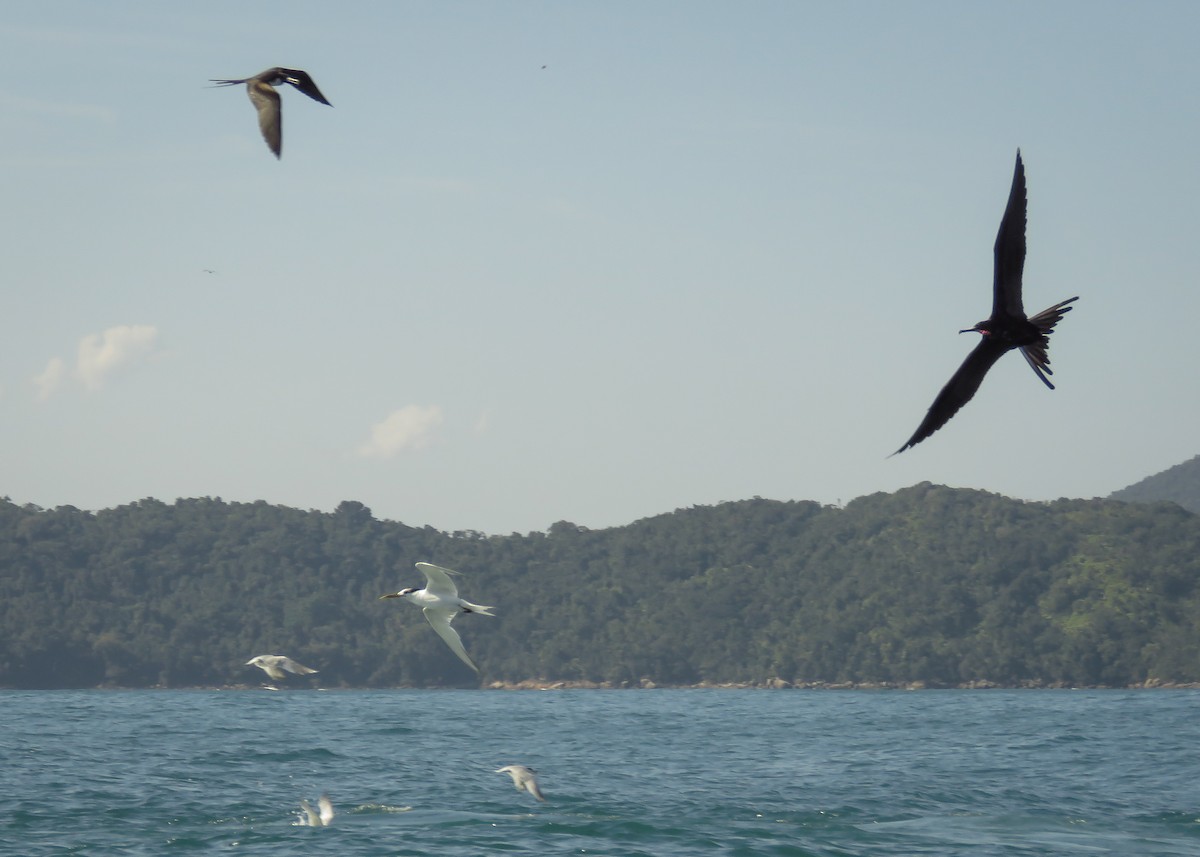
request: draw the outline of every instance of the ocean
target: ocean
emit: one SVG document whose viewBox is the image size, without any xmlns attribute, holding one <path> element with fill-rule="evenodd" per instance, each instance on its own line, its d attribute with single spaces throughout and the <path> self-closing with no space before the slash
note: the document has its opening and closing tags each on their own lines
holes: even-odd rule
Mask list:
<svg viewBox="0 0 1200 857">
<path fill-rule="evenodd" d="M 917 691 L 655 689 L 531 691 L 236 691 L 0 691 L 0 853 L 7 855 L 159 855 L 171 853 L 373 855 L 705 855 L 934 855 L 1189 855 L 1200 855 L 1200 691 L 1037 690 Z M 536 768 L 547 802 L 539 804 L 494 769 L 516 762 Z M 298 826 L 299 803 L 329 794 L 338 813 L 329 827 Z"/>
</svg>

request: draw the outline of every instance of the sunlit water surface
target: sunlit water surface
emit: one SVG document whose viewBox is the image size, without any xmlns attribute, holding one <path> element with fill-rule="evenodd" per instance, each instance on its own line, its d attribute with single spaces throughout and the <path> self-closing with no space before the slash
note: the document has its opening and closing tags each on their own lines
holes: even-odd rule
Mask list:
<svg viewBox="0 0 1200 857">
<path fill-rule="evenodd" d="M 254 691 L 166 691 L 0 692 L 0 852 L 20 855 L 199 853 L 385 855 L 668 855 L 1188 855 L 1200 855 L 1200 691 L 801 691 L 681 690 L 506 692 L 472 691 Z M 339 813 L 327 829 L 298 826 L 299 801 L 328 792 Z M 514 762 L 535 767 L 549 801 L 541 805 L 493 769 Z"/>
</svg>

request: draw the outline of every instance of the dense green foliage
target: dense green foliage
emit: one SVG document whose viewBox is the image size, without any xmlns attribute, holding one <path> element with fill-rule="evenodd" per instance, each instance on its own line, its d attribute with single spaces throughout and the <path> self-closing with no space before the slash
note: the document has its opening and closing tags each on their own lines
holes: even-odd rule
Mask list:
<svg viewBox="0 0 1200 857">
<path fill-rule="evenodd" d="M 1110 494 L 1110 498 L 1127 502 L 1149 502 L 1172 501 L 1193 512 L 1200 513 L 1200 455 Z"/>
<path fill-rule="evenodd" d="M 284 653 L 320 670 L 319 675 L 290 682 L 326 686 L 473 685 L 481 681 L 451 654 L 412 605 L 376 597 L 423 581 L 412 564 L 422 559 L 461 570 L 464 598 L 496 607 L 496 618 L 465 615 L 455 623 L 486 682 L 532 679 L 682 684 L 707 682 L 887 682 L 1124 685 L 1150 680 L 1200 681 L 1200 518 L 1172 504 L 1135 505 L 1103 500 L 1026 503 L 983 492 L 926 485 L 860 498 L 843 508 L 759 499 L 686 509 L 601 531 L 559 522 L 544 533 L 490 537 L 476 532 L 447 533 L 376 520 L 364 505 L 347 501 L 331 514 L 210 499 L 140 502 L 92 514 L 70 507 L 47 510 L 0 501 L 0 686 L 213 685 L 261 680 L 260 672 L 242 666 L 253 654 Z"/>
</svg>

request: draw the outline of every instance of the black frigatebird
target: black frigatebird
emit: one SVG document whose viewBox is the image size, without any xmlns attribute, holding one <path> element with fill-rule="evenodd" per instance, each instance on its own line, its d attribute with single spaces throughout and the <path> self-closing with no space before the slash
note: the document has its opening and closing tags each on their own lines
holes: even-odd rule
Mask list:
<svg viewBox="0 0 1200 857">
<path fill-rule="evenodd" d="M 247 79 L 212 80 L 218 86 L 225 86 L 246 83 L 248 96 L 257 110 L 261 133 L 268 146 L 277 158 L 281 158 L 282 130 L 280 96 L 274 87 L 287 82 L 304 94 L 321 103 L 332 106 L 305 71 L 278 67 L 273 67 Z"/>
<path fill-rule="evenodd" d="M 1053 375 L 1047 351 L 1050 334 L 1078 296 L 1067 299 L 1030 318 L 1024 312 L 1022 300 L 1022 277 L 1026 248 L 1026 187 L 1023 163 L 1018 149 L 1011 191 L 994 246 L 994 290 L 992 316 L 959 333 L 978 332 L 983 337 L 937 396 L 914 435 L 895 454 L 905 451 L 927 438 L 947 423 L 977 392 L 986 374 L 1001 356 L 1017 347 L 1039 379 L 1051 390 L 1055 387 L 1046 376 Z"/>
</svg>

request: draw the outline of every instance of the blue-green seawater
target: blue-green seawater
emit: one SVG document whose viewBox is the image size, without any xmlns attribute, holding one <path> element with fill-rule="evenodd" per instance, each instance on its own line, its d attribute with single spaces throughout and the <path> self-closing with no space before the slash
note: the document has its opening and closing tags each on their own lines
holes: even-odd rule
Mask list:
<svg viewBox="0 0 1200 857">
<path fill-rule="evenodd" d="M 188 853 L 275 855 L 703 855 L 1199 855 L 1200 842 L 1200 693 L 1193 691 L 792 691 L 678 690 L 513 692 L 465 691 L 166 691 L 0 692 L 0 853 L 16 855 L 153 855 Z M 327 829 L 296 826 L 299 800 L 329 793 L 339 813 Z M 511 762 L 536 767 L 548 801 L 540 805 L 493 770 Z"/>
</svg>

